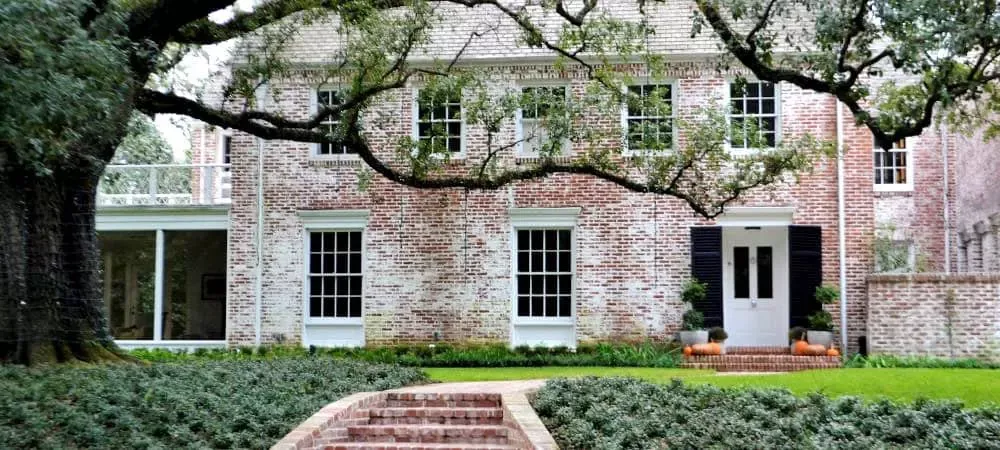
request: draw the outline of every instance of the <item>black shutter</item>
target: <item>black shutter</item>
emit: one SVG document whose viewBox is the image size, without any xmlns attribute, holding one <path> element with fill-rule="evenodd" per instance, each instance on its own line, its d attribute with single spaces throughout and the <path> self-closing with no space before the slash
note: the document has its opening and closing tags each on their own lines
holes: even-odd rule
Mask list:
<svg viewBox="0 0 1000 450">
<path fill-rule="evenodd" d="M 705 315 L 705 327 L 723 326 L 722 253 L 722 227 L 691 227 L 691 276 L 707 285 L 707 294 L 705 300 L 694 305 L 694 308 Z"/>
<path fill-rule="evenodd" d="M 791 225 L 788 231 L 789 259 L 789 300 L 790 322 L 791 327 L 799 326 L 808 327 L 808 316 L 821 309 L 821 305 L 814 299 L 815 290 L 822 282 L 822 234 L 821 227 L 815 226 L 801 226 Z"/>
</svg>

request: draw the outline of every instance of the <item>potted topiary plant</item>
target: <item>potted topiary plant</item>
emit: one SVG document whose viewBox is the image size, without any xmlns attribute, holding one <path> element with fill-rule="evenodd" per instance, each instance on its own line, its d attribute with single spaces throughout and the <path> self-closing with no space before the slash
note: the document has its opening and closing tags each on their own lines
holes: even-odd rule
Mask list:
<svg viewBox="0 0 1000 450">
<path fill-rule="evenodd" d="M 701 312 L 694 309 L 693 305 L 697 302 L 704 300 L 706 293 L 706 285 L 693 278 L 685 282 L 681 294 L 682 301 L 688 306 L 682 317 L 682 329 L 678 335 L 683 346 L 688 346 L 708 343 L 708 332 L 703 329 L 704 325 L 704 316 Z"/>
<path fill-rule="evenodd" d="M 808 317 L 810 325 L 807 335 L 809 345 L 821 345 L 828 349 L 833 342 L 833 316 L 823 308 Z M 814 296 L 817 301 L 822 305 L 832 304 L 838 299 L 839 293 L 835 288 L 824 285 L 817 287 Z"/>
<path fill-rule="evenodd" d="M 710 343 L 718 344 L 720 354 L 725 354 L 725 341 L 728 337 L 728 333 L 721 327 L 712 327 L 712 328 L 708 330 L 708 335 Z"/>
</svg>

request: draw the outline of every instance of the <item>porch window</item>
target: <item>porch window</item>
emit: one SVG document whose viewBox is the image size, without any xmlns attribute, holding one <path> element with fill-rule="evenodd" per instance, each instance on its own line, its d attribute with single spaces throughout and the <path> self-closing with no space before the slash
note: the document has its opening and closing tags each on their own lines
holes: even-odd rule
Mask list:
<svg viewBox="0 0 1000 450">
<path fill-rule="evenodd" d="M 120 340 L 154 340 L 154 327 L 156 244 L 156 231 L 120 231 L 118 232 L 100 232 L 99 237 L 99 245 L 101 256 L 105 308 L 110 330 L 113 337 Z"/>
<path fill-rule="evenodd" d="M 230 170 L 231 159 L 232 141 L 232 135 L 226 134 L 222 136 L 221 151 L 221 163 L 227 165 L 223 169 L 224 172 L 229 172 Z"/>
<path fill-rule="evenodd" d="M 362 231 L 314 231 L 310 233 L 309 284 L 309 316 L 316 318 L 356 318 L 362 316 L 362 288 L 363 284 L 362 261 Z"/>
<path fill-rule="evenodd" d="M 778 131 L 778 120 L 776 88 L 774 83 L 766 82 L 751 82 L 741 83 L 732 82 L 730 86 L 730 148 L 735 149 L 747 149 L 763 144 L 768 147 L 774 147 L 777 141 Z M 754 138 L 754 131 L 760 138 Z"/>
<path fill-rule="evenodd" d="M 417 113 L 415 118 L 417 139 L 422 144 L 430 145 L 432 149 L 440 147 L 452 153 L 460 153 L 463 149 L 462 140 L 463 136 L 461 96 L 461 91 L 456 89 L 447 91 L 433 91 L 421 90 L 417 96 Z"/>
<path fill-rule="evenodd" d="M 907 190 L 912 189 L 912 165 L 906 139 L 902 139 L 893 143 L 893 147 L 887 151 L 875 144 L 873 154 L 874 181 L 875 189 L 880 191 Z"/>
<path fill-rule="evenodd" d="M 572 291 L 573 281 L 572 258 L 572 237 L 570 229 L 520 229 L 516 234 L 517 263 L 516 272 L 517 294 L 517 316 L 522 317 L 572 317 Z"/>
</svg>

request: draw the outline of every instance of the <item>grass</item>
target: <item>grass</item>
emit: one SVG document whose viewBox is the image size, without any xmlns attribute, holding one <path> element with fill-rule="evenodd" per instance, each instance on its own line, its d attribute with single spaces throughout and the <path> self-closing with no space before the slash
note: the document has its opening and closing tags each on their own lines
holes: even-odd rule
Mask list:
<svg viewBox="0 0 1000 450">
<path fill-rule="evenodd" d="M 486 381 L 595 376 L 601 377 L 616 376 L 633 377 L 657 383 L 666 383 L 675 378 L 680 378 L 692 384 L 711 384 L 722 387 L 768 387 L 785 388 L 799 395 L 817 392 L 833 397 L 851 395 L 871 400 L 885 398 L 908 403 L 920 398 L 960 400 L 967 406 L 975 407 L 991 403 L 1000 404 L 1000 377 L 995 370 L 963 369 L 843 369 L 807 371 L 783 374 L 718 376 L 709 371 L 676 369 L 592 367 L 533 367 L 529 368 L 424 368 L 431 380 L 446 382 L 471 381 Z"/>
</svg>

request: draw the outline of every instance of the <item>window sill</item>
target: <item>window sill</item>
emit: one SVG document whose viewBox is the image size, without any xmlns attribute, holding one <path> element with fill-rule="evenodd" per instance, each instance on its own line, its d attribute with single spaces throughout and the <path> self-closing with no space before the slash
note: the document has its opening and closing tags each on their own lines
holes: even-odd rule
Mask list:
<svg viewBox="0 0 1000 450">
<path fill-rule="evenodd" d="M 516 326 L 572 326 L 575 324 L 574 317 L 527 317 L 515 316 L 513 324 Z"/>
<path fill-rule="evenodd" d="M 563 164 L 572 163 L 573 157 L 569 155 L 562 155 L 549 158 L 543 158 L 537 155 L 525 154 L 515 154 L 515 164 L 531 164 L 549 160 L 558 164 Z"/>
<path fill-rule="evenodd" d="M 313 167 L 329 167 L 352 166 L 359 166 L 364 164 L 360 157 L 355 155 L 318 156 L 314 155 L 308 159 L 308 166 Z"/>
<path fill-rule="evenodd" d="M 883 186 L 875 185 L 873 189 L 875 196 L 880 198 L 899 197 L 908 197 L 913 195 L 914 191 L 912 185 L 892 186 Z"/>
<path fill-rule="evenodd" d="M 310 317 L 305 319 L 304 324 L 308 326 L 311 325 L 340 326 L 360 326 L 364 323 L 362 317 L 340 318 L 329 317 L 317 318 Z"/>
</svg>

